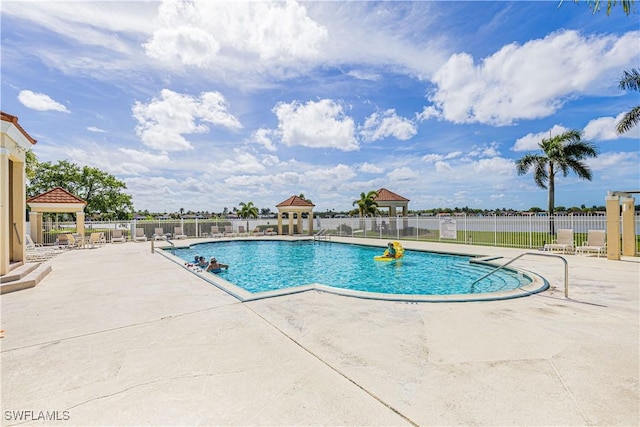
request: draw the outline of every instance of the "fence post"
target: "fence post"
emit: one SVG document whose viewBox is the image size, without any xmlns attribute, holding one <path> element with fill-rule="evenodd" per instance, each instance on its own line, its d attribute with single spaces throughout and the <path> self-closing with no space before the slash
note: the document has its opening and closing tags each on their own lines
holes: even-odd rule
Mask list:
<svg viewBox="0 0 640 427">
<path fill-rule="evenodd" d="M 494 213 L 494 246 L 497 246 L 497 215 L 498 214 Z"/>
</svg>

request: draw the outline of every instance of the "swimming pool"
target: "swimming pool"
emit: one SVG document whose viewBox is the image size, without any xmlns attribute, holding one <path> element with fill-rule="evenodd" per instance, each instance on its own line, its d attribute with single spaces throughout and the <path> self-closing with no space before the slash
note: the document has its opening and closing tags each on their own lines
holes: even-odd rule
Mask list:
<svg viewBox="0 0 640 427">
<path fill-rule="evenodd" d="M 474 282 L 493 269 L 493 267 L 469 262 L 473 257 L 407 250 L 401 260 L 390 262 L 373 261 L 373 257 L 382 253 L 385 248 L 331 242 L 297 241 L 225 241 L 199 244 L 173 250 L 174 254 L 185 262 L 191 262 L 197 254 L 208 260 L 213 256 L 231 267 L 216 276 L 254 294 L 313 284 L 320 284 L 339 289 L 381 294 L 420 295 L 461 295 L 493 293 L 513 290 L 532 284 L 532 278 L 518 271 L 504 269 L 475 284 Z"/>
</svg>

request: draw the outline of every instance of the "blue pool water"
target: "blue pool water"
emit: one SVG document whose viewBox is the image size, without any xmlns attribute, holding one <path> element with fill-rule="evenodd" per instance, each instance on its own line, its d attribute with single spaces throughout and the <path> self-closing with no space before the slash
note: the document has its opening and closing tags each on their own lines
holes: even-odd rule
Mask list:
<svg viewBox="0 0 640 427">
<path fill-rule="evenodd" d="M 189 248 L 175 249 L 175 255 L 190 263 L 196 255 L 203 255 L 207 261 L 214 255 L 219 262 L 231 265 L 229 269 L 219 273 L 220 277 L 253 293 L 288 288 L 315 283 L 340 288 L 389 294 L 433 295 L 448 295 L 493 292 L 511 290 L 530 283 L 531 279 L 511 271 L 500 271 L 481 281 L 472 288 L 471 284 L 493 268 L 469 263 L 470 257 L 407 250 L 401 260 L 389 262 L 374 261 L 373 256 L 382 254 L 384 248 L 326 242 L 303 241 L 299 242 L 267 241 L 227 241 L 194 245 Z"/>
</svg>

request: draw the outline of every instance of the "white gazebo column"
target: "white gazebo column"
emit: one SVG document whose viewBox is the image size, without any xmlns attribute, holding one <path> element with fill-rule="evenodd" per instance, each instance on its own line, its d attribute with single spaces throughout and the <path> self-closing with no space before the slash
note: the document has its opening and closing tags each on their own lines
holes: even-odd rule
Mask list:
<svg viewBox="0 0 640 427">
<path fill-rule="evenodd" d="M 83 238 L 84 237 L 85 229 L 85 215 L 84 211 L 79 211 L 77 212 L 76 213 L 76 232 L 80 234 Z"/>
<path fill-rule="evenodd" d="M 293 234 L 293 220 L 294 212 L 290 212 L 292 211 L 288 212 L 288 221 L 289 225 L 288 230 L 288 235 L 292 236 Z"/>
<path fill-rule="evenodd" d="M 313 220 L 314 218 L 313 211 L 310 211 L 308 215 L 308 233 L 309 235 L 313 235 Z"/>
<path fill-rule="evenodd" d="M 278 223 L 278 235 L 282 235 L 282 213 L 280 210 L 277 215 Z"/>
<path fill-rule="evenodd" d="M 611 260 L 620 260 L 620 215 L 619 196 L 606 196 L 606 225 L 607 247 L 607 258 Z"/>
<path fill-rule="evenodd" d="M 42 213 L 31 210 L 29 213 L 30 235 L 32 239 L 35 243 L 43 243 L 42 226 Z"/>
<path fill-rule="evenodd" d="M 627 256 L 635 256 L 636 248 L 636 235 L 634 215 L 634 205 L 635 199 L 630 197 L 621 198 L 622 206 L 622 255 Z"/>
<path fill-rule="evenodd" d="M 297 212 L 297 233 L 299 234 L 303 234 L 303 228 L 302 224 L 303 224 L 302 212 Z"/>
</svg>

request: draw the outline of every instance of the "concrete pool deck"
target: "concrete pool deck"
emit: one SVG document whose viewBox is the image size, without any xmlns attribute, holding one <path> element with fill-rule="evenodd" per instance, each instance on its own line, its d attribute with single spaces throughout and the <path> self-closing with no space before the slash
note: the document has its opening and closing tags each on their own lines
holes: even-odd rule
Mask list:
<svg viewBox="0 0 640 427">
<path fill-rule="evenodd" d="M 66 252 L 49 261 L 53 272 L 34 288 L 2 295 L 0 300 L 5 337 L 0 340 L 2 425 L 561 425 L 639 425 L 640 265 L 638 258 L 612 262 L 603 258 L 566 255 L 569 266 L 569 299 L 564 298 L 562 262 L 536 257 L 519 259 L 514 265 L 537 272 L 550 281 L 551 289 L 540 294 L 511 300 L 457 303 L 414 303 L 367 300 L 312 291 L 243 303 L 162 256 L 150 253 L 150 243 L 126 243 Z M 430 243 L 403 242 L 404 247 L 499 256 L 509 259 L 526 250 Z M 383 245 L 387 241 L 334 239 Z M 202 242 L 185 240 L 179 244 Z"/>
</svg>

